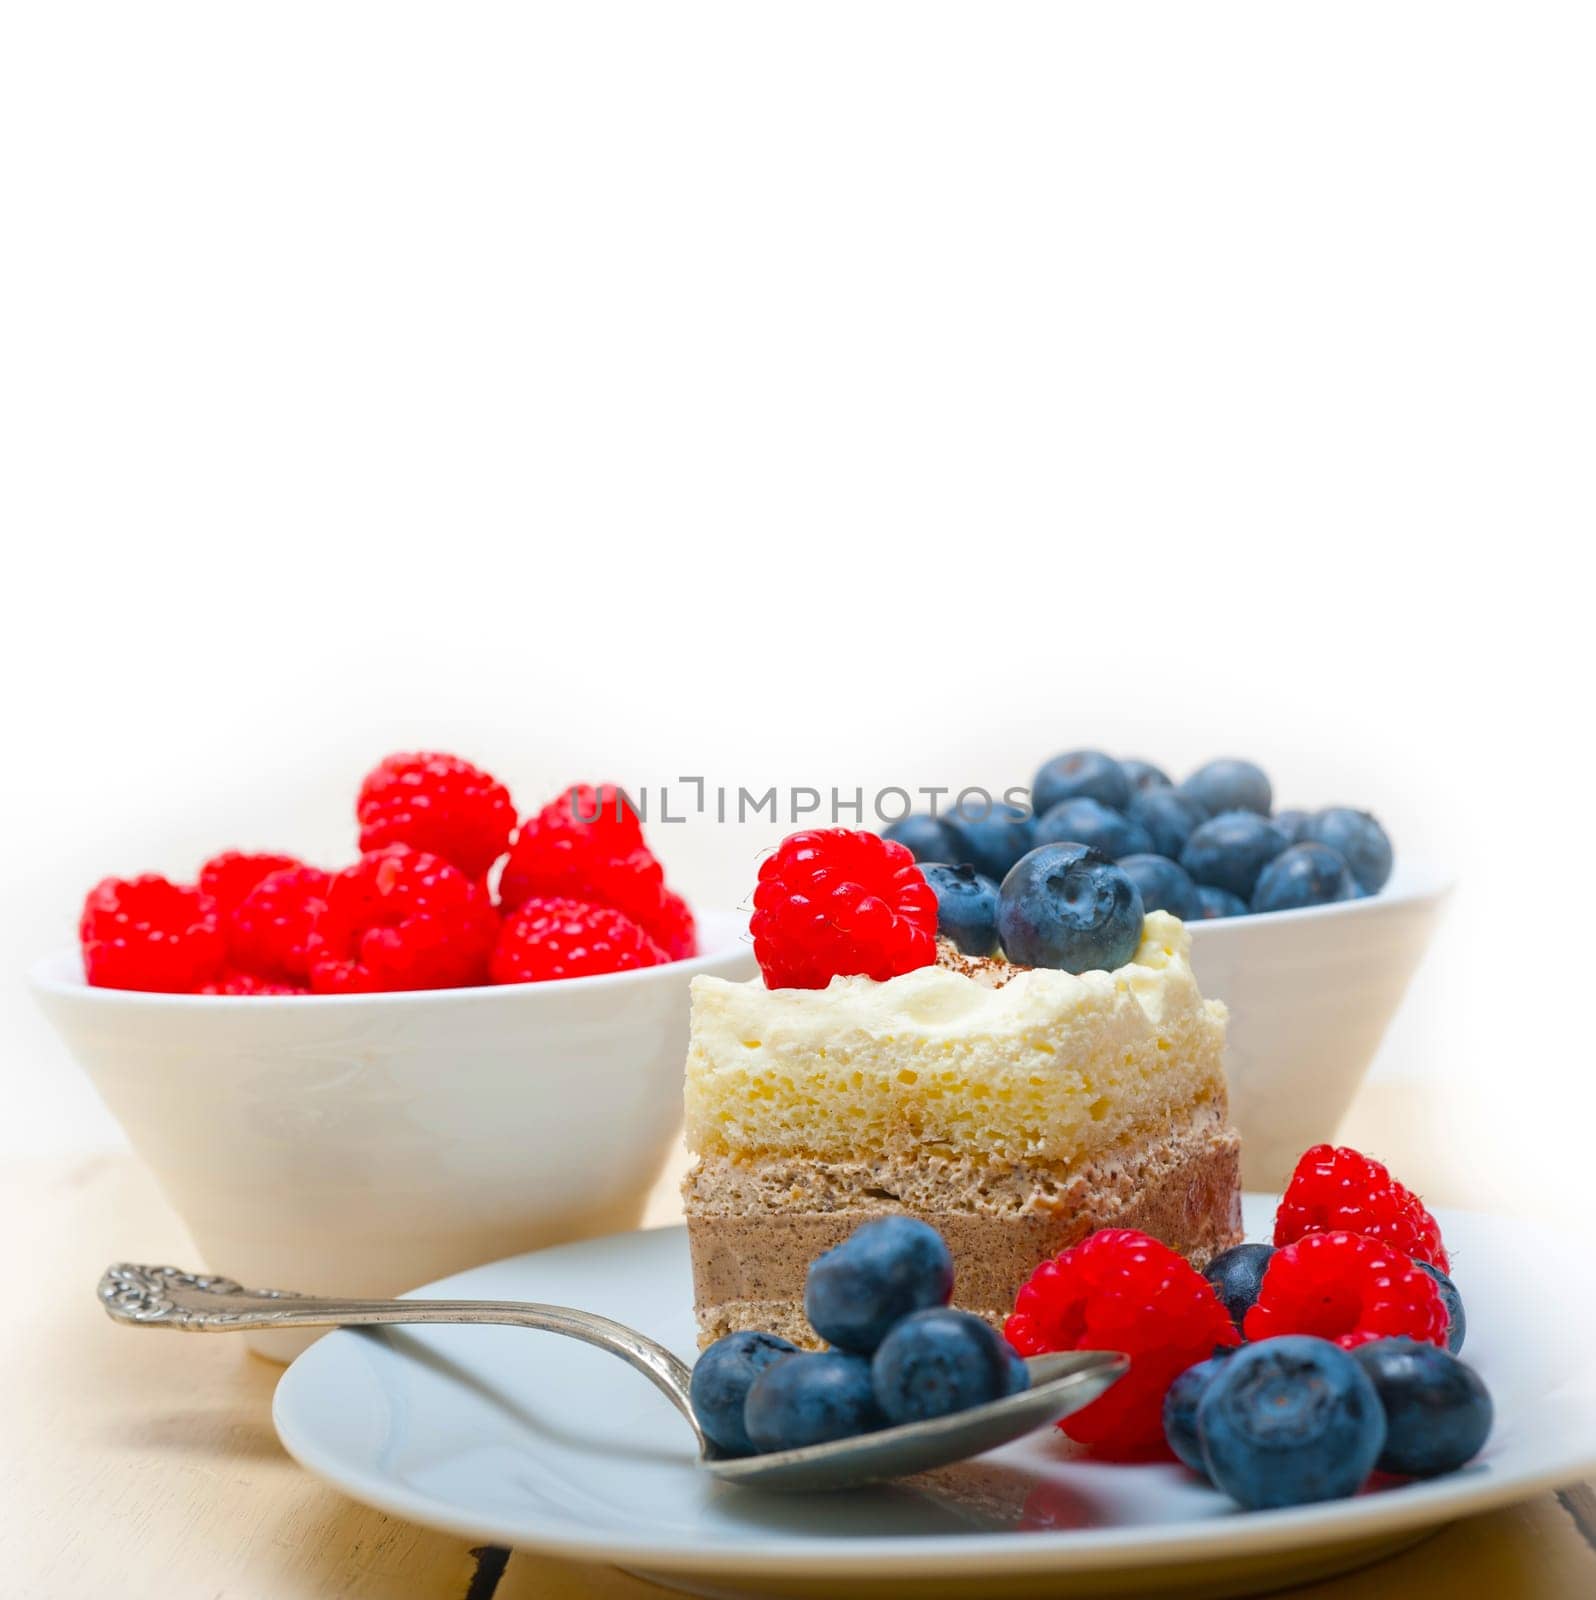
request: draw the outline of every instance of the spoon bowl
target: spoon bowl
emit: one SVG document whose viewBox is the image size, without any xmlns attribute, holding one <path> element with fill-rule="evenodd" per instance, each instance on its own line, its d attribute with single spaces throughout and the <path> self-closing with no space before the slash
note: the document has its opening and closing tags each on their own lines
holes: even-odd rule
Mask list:
<svg viewBox="0 0 1596 1600">
<path fill-rule="evenodd" d="M 172 1267 L 123 1263 L 110 1266 L 99 1281 L 98 1298 L 109 1316 L 125 1325 L 204 1333 L 439 1323 L 511 1325 L 570 1337 L 611 1353 L 644 1375 L 669 1398 L 694 1432 L 702 1465 L 722 1481 L 774 1490 L 808 1492 L 839 1489 L 926 1471 L 990 1450 L 1079 1410 L 1106 1391 L 1130 1365 L 1126 1355 L 1080 1350 L 1031 1358 L 1025 1363 L 1033 1381 L 1027 1390 L 948 1415 L 798 1449 L 747 1456 L 725 1454 L 705 1436 L 690 1402 L 691 1368 L 662 1344 L 614 1320 L 571 1308 L 527 1302 L 335 1299 L 277 1290 L 246 1289 L 229 1278 L 185 1272 Z"/>
<path fill-rule="evenodd" d="M 799 1449 L 746 1456 L 705 1453 L 701 1459 L 711 1472 L 725 1481 L 783 1491 L 819 1491 L 840 1489 L 927 1471 L 991 1450 L 1071 1414 L 1102 1395 L 1130 1366 L 1127 1356 L 1115 1352 L 1075 1351 L 1030 1358 L 1025 1363 L 1033 1379 L 1028 1390 L 950 1414 Z"/>
</svg>

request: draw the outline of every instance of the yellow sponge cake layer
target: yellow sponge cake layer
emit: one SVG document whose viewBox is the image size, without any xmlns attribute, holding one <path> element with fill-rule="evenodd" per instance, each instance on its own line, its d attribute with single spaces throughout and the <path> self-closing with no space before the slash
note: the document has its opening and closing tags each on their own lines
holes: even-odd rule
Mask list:
<svg viewBox="0 0 1596 1600">
<path fill-rule="evenodd" d="M 1146 918 L 1135 960 L 1111 973 L 1020 969 L 996 987 L 938 965 L 883 981 L 837 977 L 825 990 L 777 990 L 705 976 L 694 979 L 686 1091 L 687 1141 L 699 1155 L 855 1162 L 877 1156 L 972 1153 L 995 1162 L 1073 1162 L 1164 1128 L 1200 1103 L 1224 1104 L 1224 1006 L 1202 999 L 1191 970 L 1189 937 L 1179 920 L 1156 910 Z"/>
</svg>

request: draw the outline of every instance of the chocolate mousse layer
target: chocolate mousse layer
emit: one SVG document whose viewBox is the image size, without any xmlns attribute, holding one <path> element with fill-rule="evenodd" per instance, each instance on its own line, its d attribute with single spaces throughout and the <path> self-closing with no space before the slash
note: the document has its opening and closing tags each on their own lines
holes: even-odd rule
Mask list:
<svg viewBox="0 0 1596 1600">
<path fill-rule="evenodd" d="M 818 1344 L 802 1313 L 803 1285 L 809 1262 L 871 1218 L 896 1213 L 918 1217 L 940 1230 L 955 1259 L 955 1304 L 1000 1323 L 1012 1309 L 1015 1294 L 1036 1265 L 1102 1227 L 1138 1228 L 1181 1252 L 1198 1267 L 1241 1240 L 1238 1136 L 1219 1105 L 1207 1105 L 1178 1130 L 1113 1150 L 1078 1166 L 987 1164 L 971 1157 L 931 1152 L 847 1162 L 702 1156 L 683 1185 L 702 1345 L 737 1329 L 764 1329 L 811 1348 Z"/>
</svg>

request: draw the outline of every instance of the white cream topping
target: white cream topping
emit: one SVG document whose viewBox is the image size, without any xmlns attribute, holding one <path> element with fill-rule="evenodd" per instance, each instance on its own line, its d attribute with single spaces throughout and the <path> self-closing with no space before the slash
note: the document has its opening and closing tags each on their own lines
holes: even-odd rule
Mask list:
<svg viewBox="0 0 1596 1600">
<path fill-rule="evenodd" d="M 1014 1158 L 1056 1159 L 1105 1144 L 1199 1099 L 1223 1100 L 1223 1006 L 1203 1001 L 1190 968 L 1190 938 L 1179 920 L 1157 910 L 1147 916 L 1135 960 L 1111 973 L 1024 969 L 997 988 L 935 965 L 880 982 L 860 977 L 835 978 L 825 990 L 767 989 L 759 979 L 740 984 L 704 975 L 694 979 L 686 1098 L 690 1147 L 720 1153 L 807 1153 L 837 1157 L 939 1144 Z"/>
</svg>

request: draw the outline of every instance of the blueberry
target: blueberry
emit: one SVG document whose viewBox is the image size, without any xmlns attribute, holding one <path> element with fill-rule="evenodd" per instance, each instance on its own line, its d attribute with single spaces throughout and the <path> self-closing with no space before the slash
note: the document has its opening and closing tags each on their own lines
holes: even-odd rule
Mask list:
<svg viewBox="0 0 1596 1600">
<path fill-rule="evenodd" d="M 1222 759 L 1209 762 L 1188 777 L 1181 786 L 1182 790 L 1192 796 L 1213 816 L 1232 810 L 1245 810 L 1267 818 L 1272 808 L 1272 789 L 1267 775 L 1254 763 L 1236 759 Z"/>
<path fill-rule="evenodd" d="M 1310 814 L 1300 809 L 1285 809 L 1275 813 L 1271 819 L 1275 826 L 1287 839 L 1288 843 L 1299 843 L 1302 836 L 1301 831 Z"/>
<path fill-rule="evenodd" d="M 1119 764 L 1131 786 L 1133 794 L 1171 786 L 1171 780 L 1163 770 L 1151 763 L 1137 759 L 1121 759 Z"/>
<path fill-rule="evenodd" d="M 1211 818 L 1194 829 L 1180 858 L 1180 863 L 1197 883 L 1220 888 L 1249 901 L 1260 874 L 1266 865 L 1288 847 L 1285 839 L 1265 817 L 1246 811 L 1230 811 Z"/>
<path fill-rule="evenodd" d="M 1004 879 L 1000 889 L 998 919 L 1000 941 L 1008 959 L 1025 965 L 1061 969 L 1078 973 L 1091 970 L 1113 970 L 1132 959 L 1140 943 L 1144 913 L 1141 897 L 1129 876 L 1100 853 L 1077 844 L 1053 844 L 1037 848 L 1022 858 Z"/>
<path fill-rule="evenodd" d="M 1198 904 L 1197 919 L 1202 920 L 1214 920 L 1247 915 L 1250 909 L 1246 901 L 1228 891 L 1208 885 L 1197 885 Z"/>
<path fill-rule="evenodd" d="M 1223 1252 L 1214 1258 L 1203 1271 L 1203 1275 L 1214 1287 L 1237 1329 L 1241 1329 L 1244 1315 L 1256 1300 L 1265 1269 L 1274 1252 L 1273 1246 L 1259 1243 L 1244 1243 Z"/>
<path fill-rule="evenodd" d="M 1410 1477 L 1433 1477 L 1456 1470 L 1477 1455 L 1491 1431 L 1494 1407 L 1485 1385 L 1472 1368 L 1435 1346 L 1405 1338 L 1386 1338 L 1366 1344 L 1354 1351 L 1355 1359 L 1372 1382 L 1387 1419 L 1386 1443 L 1376 1463 L 1382 1471 Z"/>
<path fill-rule="evenodd" d="M 1226 1360 L 1197 1405 L 1197 1425 L 1208 1475 L 1217 1486 L 1248 1508 L 1273 1508 L 1346 1497 L 1355 1493 L 1372 1471 L 1386 1438 L 1386 1420 L 1372 1382 L 1354 1358 L 1327 1340 L 1288 1334 L 1242 1347 Z"/>
<path fill-rule="evenodd" d="M 884 1423 L 872 1391 L 870 1362 L 862 1356 L 840 1351 L 800 1353 L 773 1363 L 756 1378 L 745 1401 L 745 1429 L 759 1452 L 792 1449 L 853 1436 L 879 1428 Z"/>
<path fill-rule="evenodd" d="M 1345 863 L 1338 853 L 1322 844 L 1300 843 L 1289 847 L 1266 866 L 1258 878 L 1251 900 L 1251 909 L 1255 912 L 1282 911 L 1326 904 L 1353 897 L 1354 883 Z"/>
<path fill-rule="evenodd" d="M 1127 814 L 1146 829 L 1153 842 L 1152 849 L 1156 853 L 1177 859 L 1194 829 L 1209 816 L 1206 810 L 1193 798 L 1173 788 L 1156 788 L 1133 797 Z"/>
<path fill-rule="evenodd" d="M 1013 1394 L 1027 1391 L 1030 1386 L 1030 1373 L 1025 1361 L 1013 1347 L 1006 1344 L 1008 1371 L 1007 1393 Z"/>
<path fill-rule="evenodd" d="M 952 941 L 963 953 L 973 956 L 991 956 L 998 950 L 996 916 L 998 897 L 997 885 L 968 864 L 953 866 L 941 863 L 928 863 L 923 866 L 923 875 L 935 894 L 938 908 L 938 933 Z"/>
<path fill-rule="evenodd" d="M 969 865 L 998 883 L 1014 863 L 1033 846 L 1034 816 L 1018 807 L 998 801 L 984 809 L 981 800 L 972 799 L 962 811 L 957 809 L 944 820 L 953 838 L 952 856 L 942 858 Z"/>
<path fill-rule="evenodd" d="M 1342 856 L 1360 887 L 1369 894 L 1378 892 L 1390 878 L 1393 862 L 1393 852 L 1389 838 L 1377 820 L 1368 813 L 1344 807 L 1331 807 L 1313 814 L 1302 825 L 1298 839 L 1326 845 Z"/>
<path fill-rule="evenodd" d="M 919 862 L 944 862 L 954 860 L 960 844 L 944 819 L 921 813 L 912 813 L 882 829 L 883 836 L 904 845 Z"/>
<path fill-rule="evenodd" d="M 867 1355 L 873 1352 L 898 1320 L 915 1311 L 947 1304 L 952 1292 L 953 1264 L 947 1246 L 934 1228 L 908 1216 L 889 1216 L 863 1224 L 843 1242 L 815 1259 L 808 1268 L 804 1301 L 806 1315 L 815 1332 L 833 1346 Z"/>
<path fill-rule="evenodd" d="M 1145 911 L 1162 909 L 1183 920 L 1194 919 L 1200 915 L 1197 887 L 1186 872 L 1175 862 L 1159 854 L 1144 853 L 1124 856 L 1117 863 L 1139 890 Z"/>
<path fill-rule="evenodd" d="M 943 1307 L 916 1312 L 895 1325 L 872 1357 L 871 1372 L 877 1406 L 894 1425 L 926 1420 L 998 1399 L 1010 1392 L 1011 1373 L 1005 1341 L 987 1322 L 970 1313 Z"/>
<path fill-rule="evenodd" d="M 1415 1260 L 1414 1265 L 1434 1280 L 1440 1289 L 1448 1314 L 1447 1350 L 1454 1355 L 1460 1351 L 1465 1341 L 1467 1324 L 1463 1300 L 1456 1286 L 1450 1278 L 1438 1268 L 1426 1262 Z"/>
<path fill-rule="evenodd" d="M 692 1372 L 689 1392 L 694 1413 L 705 1434 L 725 1452 L 740 1455 L 752 1453 L 755 1448 L 744 1425 L 744 1404 L 750 1388 L 761 1372 L 781 1357 L 796 1353 L 797 1347 L 785 1339 L 763 1332 L 737 1331 L 716 1341 L 698 1357 Z"/>
<path fill-rule="evenodd" d="M 1198 1404 L 1231 1352 L 1225 1348 L 1206 1360 L 1198 1363 L 1177 1376 L 1165 1395 L 1162 1416 L 1166 1441 L 1184 1465 L 1202 1475 L 1207 1476 L 1196 1420 Z"/>
<path fill-rule="evenodd" d="M 1153 844 L 1149 833 L 1141 824 L 1087 796 L 1080 796 L 1060 802 L 1039 818 L 1034 837 L 1036 845 L 1071 842 L 1089 846 L 1112 859 L 1152 851 Z"/>
<path fill-rule="evenodd" d="M 1040 816 L 1065 799 L 1086 796 L 1114 809 L 1123 810 L 1129 803 L 1132 791 L 1131 781 L 1119 762 L 1099 751 L 1079 750 L 1060 755 L 1045 764 L 1035 775 L 1032 788 L 1032 806 Z"/>
</svg>

